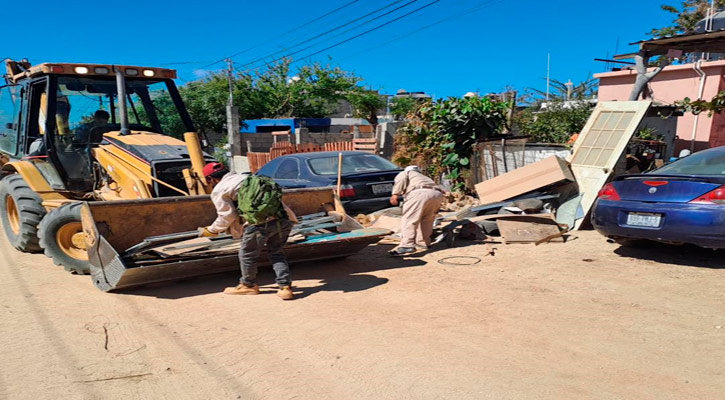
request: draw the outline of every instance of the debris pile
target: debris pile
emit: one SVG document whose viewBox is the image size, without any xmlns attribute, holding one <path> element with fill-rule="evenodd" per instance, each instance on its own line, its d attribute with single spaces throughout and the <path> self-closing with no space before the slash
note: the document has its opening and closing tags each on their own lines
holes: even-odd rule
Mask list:
<svg viewBox="0 0 725 400">
<path fill-rule="evenodd" d="M 162 261 L 180 260 L 202 256 L 221 256 L 238 252 L 242 242 L 227 234 L 210 238 L 204 237 L 199 237 L 196 231 L 149 237 L 120 254 L 123 260 L 139 265 L 153 264 Z M 345 222 L 345 215 L 332 212 L 321 212 L 298 217 L 298 222 L 293 226 L 286 244 L 295 244 L 318 238 L 349 231 L 343 226 Z"/>
<path fill-rule="evenodd" d="M 627 147 L 651 104 L 647 101 L 632 102 L 600 102 L 583 129 L 574 142 L 571 156 L 566 160 L 555 155 L 523 166 L 486 180 L 475 185 L 478 199 L 460 194 L 450 195 L 434 225 L 437 230 L 434 243 L 445 241 L 450 247 L 456 238 L 508 243 L 532 243 L 561 242 L 565 240 L 566 233 L 588 225 L 587 215 L 593 206 L 599 191 L 611 178 Z M 386 218 L 370 215 L 369 220 L 372 226 L 393 229 L 400 224 L 395 214 L 385 214 Z"/>
<path fill-rule="evenodd" d="M 479 204 L 478 199 L 472 196 L 467 195 L 461 192 L 455 192 L 447 196 L 446 200 L 442 206 L 442 209 L 446 211 L 457 211 L 471 207 Z"/>
</svg>

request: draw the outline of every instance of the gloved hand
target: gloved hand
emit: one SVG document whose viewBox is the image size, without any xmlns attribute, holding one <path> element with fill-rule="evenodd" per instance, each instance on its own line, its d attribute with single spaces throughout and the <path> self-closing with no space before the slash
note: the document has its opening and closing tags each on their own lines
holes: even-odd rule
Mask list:
<svg viewBox="0 0 725 400">
<path fill-rule="evenodd" d="M 214 237 L 218 236 L 218 233 L 211 232 L 208 228 L 210 227 L 199 227 L 198 230 L 198 237 Z"/>
</svg>

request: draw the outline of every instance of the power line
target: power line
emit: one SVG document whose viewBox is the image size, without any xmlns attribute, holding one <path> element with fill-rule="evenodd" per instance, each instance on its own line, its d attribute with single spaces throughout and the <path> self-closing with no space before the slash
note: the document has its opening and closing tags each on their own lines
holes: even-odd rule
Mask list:
<svg viewBox="0 0 725 400">
<path fill-rule="evenodd" d="M 275 40 L 285 36 L 302 28 L 306 26 L 311 23 L 324 18 L 337 12 L 361 0 L 353 0 L 322 15 L 309 20 L 291 29 L 272 39 Z M 226 59 L 234 57 L 259 47 L 265 44 L 269 43 L 269 41 L 265 41 L 260 43 L 256 45 L 220 59 L 199 68 L 203 69 L 226 60 Z"/>
<path fill-rule="evenodd" d="M 414 30 L 396 37 L 388 41 L 368 48 L 350 56 L 339 59 L 338 61 L 345 60 L 368 52 L 372 50 L 380 48 L 424 30 L 428 29 L 456 18 L 471 14 L 487 6 L 489 6 L 506 1 L 504 0 L 489 0 L 489 1 L 474 7 L 464 10 L 460 12 Z"/>
<path fill-rule="evenodd" d="M 308 58 L 316 55 L 348 42 L 367 34 L 379 29 L 390 24 L 408 16 L 428 7 L 436 3 L 440 2 L 440 0 L 435 0 L 407 13 L 388 21 L 375 27 L 356 35 L 341 41 L 303 57 L 300 59 Z"/>
<path fill-rule="evenodd" d="M 391 3 L 370 12 L 360 17 L 353 19 L 312 37 L 296 42 L 282 51 L 287 51 L 302 44 L 308 43 L 335 31 L 350 25 L 358 21 L 366 18 L 394 5 L 404 0 L 396 0 Z M 241 66 L 243 67 L 250 66 L 269 57 L 282 53 L 280 50 L 255 59 Z M 412 0 L 404 4 L 375 18 L 380 18 L 390 14 L 420 0 Z M 315 43 L 294 52 L 277 58 L 276 59 L 264 64 L 269 64 L 281 59 L 306 50 L 316 45 Z M 345 33 L 358 27 L 354 27 L 341 33 Z M 362 22 L 367 24 L 368 21 Z"/>
</svg>

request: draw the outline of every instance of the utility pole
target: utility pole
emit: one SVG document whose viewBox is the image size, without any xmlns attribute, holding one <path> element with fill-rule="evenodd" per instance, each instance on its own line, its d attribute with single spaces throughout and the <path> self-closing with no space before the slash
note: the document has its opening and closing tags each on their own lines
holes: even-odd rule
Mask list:
<svg viewBox="0 0 725 400">
<path fill-rule="evenodd" d="M 228 68 L 227 69 L 227 74 L 229 90 L 228 106 L 233 106 L 233 62 L 231 58 L 227 58 L 226 60 Z"/>
<path fill-rule="evenodd" d="M 240 140 L 240 124 L 238 107 L 234 106 L 233 85 L 234 76 L 233 75 L 234 69 L 232 60 L 229 58 L 226 60 L 228 68 L 227 69 L 227 74 L 229 89 L 229 97 L 226 109 L 227 119 L 227 124 L 228 162 L 230 170 L 236 171 L 234 157 L 241 155 Z"/>
<path fill-rule="evenodd" d="M 571 100 L 571 98 L 573 91 L 573 86 L 574 86 L 573 82 L 569 79 L 565 84 L 567 92 L 566 93 L 566 99 L 567 101 Z"/>
<path fill-rule="evenodd" d="M 547 81 L 546 90 L 546 99 L 547 103 L 549 101 L 550 93 L 550 53 L 547 53 L 547 72 L 546 83 Z"/>
</svg>

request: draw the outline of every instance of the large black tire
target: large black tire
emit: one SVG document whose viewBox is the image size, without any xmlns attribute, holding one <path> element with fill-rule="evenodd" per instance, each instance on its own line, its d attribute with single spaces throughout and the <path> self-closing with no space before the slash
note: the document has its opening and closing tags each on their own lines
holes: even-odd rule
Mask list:
<svg viewBox="0 0 725 400">
<path fill-rule="evenodd" d="M 49 212 L 40 222 L 38 231 L 39 241 L 45 255 L 52 259 L 55 264 L 63 266 L 66 271 L 78 274 L 90 274 L 90 269 L 85 248 L 85 243 L 81 223 L 81 210 L 82 202 L 74 202 L 57 208 Z"/>
<path fill-rule="evenodd" d="M 41 250 L 38 237 L 38 225 L 46 213 L 39 195 L 32 190 L 21 176 L 17 174 L 12 174 L 3 178 L 0 182 L 0 217 L 7 238 L 16 249 L 27 252 L 37 252 Z"/>
</svg>

